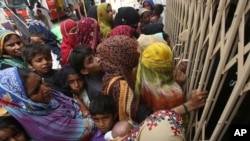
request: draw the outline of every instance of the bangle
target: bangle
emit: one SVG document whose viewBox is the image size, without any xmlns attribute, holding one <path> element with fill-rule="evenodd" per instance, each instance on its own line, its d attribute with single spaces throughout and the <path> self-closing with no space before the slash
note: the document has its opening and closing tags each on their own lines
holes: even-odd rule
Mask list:
<svg viewBox="0 0 250 141">
<path fill-rule="evenodd" d="M 182 104 L 183 108 L 184 106 L 185 112 L 186 113 L 190 112 L 188 111 L 188 107 L 187 107 L 186 103 Z"/>
</svg>

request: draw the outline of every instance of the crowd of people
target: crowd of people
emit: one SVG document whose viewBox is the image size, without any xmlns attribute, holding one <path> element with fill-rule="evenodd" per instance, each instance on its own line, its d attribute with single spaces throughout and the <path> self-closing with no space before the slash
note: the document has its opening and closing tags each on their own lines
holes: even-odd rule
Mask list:
<svg viewBox="0 0 250 141">
<path fill-rule="evenodd" d="M 178 66 L 174 66 L 172 47 L 169 35 L 165 32 L 161 15 L 164 7 L 160 4 L 156 4 L 151 0 L 143 0 L 139 9 L 128 7 L 121 7 L 114 11 L 111 4 L 105 2 L 89 8 L 86 16 L 78 20 L 68 18 L 60 23 L 60 33 L 51 32 L 49 22 L 44 22 L 43 18 L 34 19 L 27 29 L 28 35 L 19 34 L 5 29 L 0 29 L 0 140 L 37 141 L 75 141 L 79 140 L 86 141 L 150 141 L 154 140 L 161 141 L 166 140 L 185 141 L 185 125 L 183 121 L 190 111 L 196 110 L 204 106 L 208 95 L 208 91 L 192 90 L 190 94 L 184 94 L 183 85 L 187 79 L 185 74 L 187 66 L 186 62 L 181 62 Z M 41 7 L 37 11 L 37 15 L 43 11 Z M 61 34 L 62 41 L 57 40 Z"/>
</svg>

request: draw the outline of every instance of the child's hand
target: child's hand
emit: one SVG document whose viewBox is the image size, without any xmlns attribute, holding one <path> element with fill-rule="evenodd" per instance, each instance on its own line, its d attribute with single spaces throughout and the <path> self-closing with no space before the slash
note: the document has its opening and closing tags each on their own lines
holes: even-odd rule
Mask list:
<svg viewBox="0 0 250 141">
<path fill-rule="evenodd" d="M 79 95 L 73 94 L 73 98 L 76 99 L 77 102 L 79 106 L 82 113 L 83 113 L 83 117 L 89 117 L 90 115 L 89 111 L 87 107 L 83 102 L 81 98 L 80 99 Z"/>
</svg>

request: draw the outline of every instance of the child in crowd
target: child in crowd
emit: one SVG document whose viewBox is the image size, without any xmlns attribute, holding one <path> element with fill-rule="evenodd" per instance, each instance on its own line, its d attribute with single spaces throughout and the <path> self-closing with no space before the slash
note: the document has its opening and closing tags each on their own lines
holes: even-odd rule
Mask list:
<svg viewBox="0 0 250 141">
<path fill-rule="evenodd" d="M 126 136 L 133 128 L 133 126 L 127 121 L 118 121 L 114 126 L 111 131 L 109 131 L 105 134 L 104 138 L 108 141 L 113 140 L 116 138 L 120 138 Z"/>
<path fill-rule="evenodd" d="M 106 140 L 104 138 L 105 133 L 106 133 L 113 128 L 114 124 L 116 123 L 118 119 L 117 114 L 117 107 L 111 96 L 106 95 L 100 95 L 96 97 L 91 101 L 89 109 L 91 116 L 94 121 L 94 123 L 97 128 L 95 132 L 90 141 L 102 141 Z"/>
<path fill-rule="evenodd" d="M 72 50 L 69 58 L 70 64 L 75 70 L 76 72 L 81 74 L 84 75 L 84 82 L 87 93 L 89 97 L 90 101 L 95 97 L 100 94 L 101 94 L 102 88 L 102 78 L 104 74 L 100 66 L 100 61 L 99 57 L 95 56 L 92 49 L 89 47 L 85 45 L 79 45 Z"/>
<path fill-rule="evenodd" d="M 161 4 L 155 4 L 154 11 L 154 15 L 155 16 L 151 17 L 151 23 L 156 23 L 154 22 L 163 23 L 163 17 L 161 15 L 164 9 L 163 5 Z"/>
<path fill-rule="evenodd" d="M 154 10 L 154 5 L 155 7 L 153 0 L 143 0 L 142 5 L 142 7 L 148 9 L 150 12 L 150 16 L 153 16 Z"/>
<path fill-rule="evenodd" d="M 11 116 L 0 116 L 0 140 L 3 141 L 15 140 L 16 141 L 28 141 L 30 140 L 29 137 L 25 131 L 22 126 L 16 119 Z"/>
<path fill-rule="evenodd" d="M 139 13 L 138 11 L 140 18 L 140 22 L 138 28 L 138 29 L 140 32 L 141 34 L 141 32 L 146 25 L 150 24 L 150 11 L 149 10 L 145 8 L 143 8 L 139 9 Z"/>
<path fill-rule="evenodd" d="M 41 10 L 42 9 L 37 9 L 37 19 L 41 20 L 43 23 L 44 21 L 44 23 L 47 27 L 49 30 L 51 27 L 48 20 L 50 19 L 47 19 L 45 15 L 44 16 Z"/>
<path fill-rule="evenodd" d="M 61 70 L 63 74 L 62 78 L 63 77 L 65 77 L 67 83 L 72 93 L 73 98 L 77 100 L 78 103 L 81 103 L 82 108 L 83 108 L 82 112 L 85 117 L 89 115 L 88 106 L 89 108 L 90 101 L 87 94 L 86 90 L 85 90 L 83 78 L 81 74 L 76 72 L 70 65 L 65 65 Z"/>
<path fill-rule="evenodd" d="M 45 37 L 44 36 L 41 32 L 33 32 L 35 33 L 31 33 L 28 39 L 28 42 L 31 43 L 39 43 L 44 45 L 46 44 L 47 46 L 51 48 L 51 54 L 53 63 L 52 64 L 52 69 L 61 69 L 61 64 L 60 60 L 62 58 L 58 55 L 60 55 L 59 53 L 61 52 L 59 47 L 54 45 L 58 45 L 56 44 L 52 44 L 46 41 Z"/>
<path fill-rule="evenodd" d="M 60 81 L 61 77 L 59 71 L 59 70 L 52 69 L 52 61 L 51 52 L 50 48 L 45 45 L 38 43 L 34 43 L 27 45 L 21 50 L 23 60 L 27 63 L 29 68 L 31 68 L 31 69 L 42 77 L 43 77 L 45 81 L 51 88 L 59 91 L 69 96 L 71 93 L 69 89 L 65 88 L 64 82 Z"/>
</svg>

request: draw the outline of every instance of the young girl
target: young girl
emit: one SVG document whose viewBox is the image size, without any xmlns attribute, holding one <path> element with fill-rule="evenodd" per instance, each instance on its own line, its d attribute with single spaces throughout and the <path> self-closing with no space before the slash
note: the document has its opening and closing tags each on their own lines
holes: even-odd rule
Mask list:
<svg viewBox="0 0 250 141">
<path fill-rule="evenodd" d="M 83 76 L 75 71 L 70 65 L 65 65 L 61 70 L 61 71 L 63 75 L 62 77 L 64 78 L 67 83 L 68 86 L 72 93 L 72 97 L 77 100 L 78 103 L 82 105 L 81 106 L 83 114 L 85 117 L 89 115 L 89 111 L 88 109 L 90 102 L 89 98 L 85 89 L 83 78 Z"/>
<path fill-rule="evenodd" d="M 154 5 L 155 7 L 153 0 L 143 0 L 142 7 L 148 9 L 150 12 L 150 16 L 153 16 L 154 10 Z"/>
<path fill-rule="evenodd" d="M 149 10 L 145 8 L 143 8 L 139 9 L 139 13 L 138 11 L 140 18 L 140 22 L 138 28 L 138 29 L 140 32 L 141 34 L 141 32 L 144 28 L 146 26 L 150 24 L 150 11 Z"/>
</svg>

